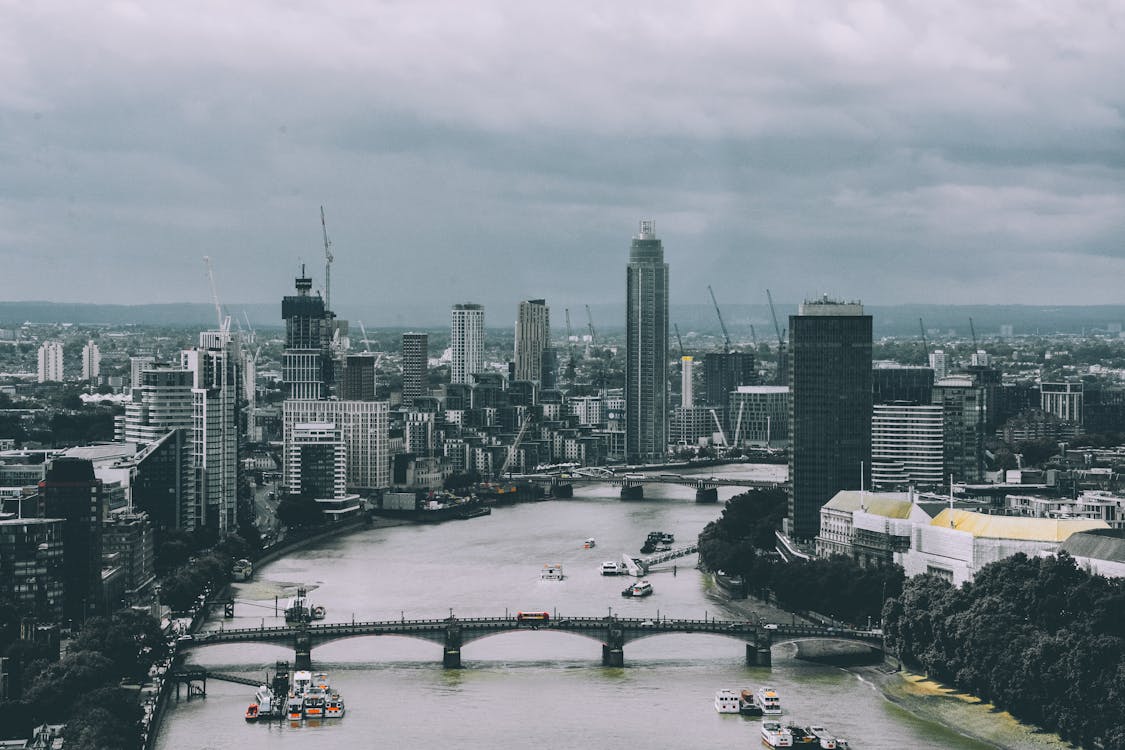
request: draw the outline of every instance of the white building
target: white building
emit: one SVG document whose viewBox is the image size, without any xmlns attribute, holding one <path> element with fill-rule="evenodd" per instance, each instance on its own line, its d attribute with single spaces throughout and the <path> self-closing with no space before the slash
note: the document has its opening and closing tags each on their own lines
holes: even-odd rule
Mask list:
<svg viewBox="0 0 1125 750">
<path fill-rule="evenodd" d="M 943 483 L 944 449 L 943 407 L 938 405 L 877 404 L 873 406 L 872 431 L 871 481 L 874 489 L 903 489 L 908 486 L 923 487 L 937 487 Z"/>
<path fill-rule="evenodd" d="M 332 421 L 339 429 L 346 449 L 347 461 L 347 488 L 365 490 L 390 487 L 389 408 L 387 401 L 335 401 L 290 399 L 283 402 L 283 441 L 287 451 L 293 441 L 296 424 Z M 285 479 L 286 486 L 293 486 L 291 477 L 287 475 Z"/>
<path fill-rule="evenodd" d="M 891 519 L 905 522 L 908 526 L 917 522 L 927 523 L 931 518 L 913 502 L 913 493 L 869 492 L 849 490 L 838 491 L 820 510 L 820 530 L 816 538 L 816 555 L 822 557 L 837 555 L 853 557 L 855 552 L 856 517 L 862 514 L 882 520 Z"/>
<path fill-rule="evenodd" d="M 579 425 L 585 427 L 601 426 L 605 423 L 604 402 L 601 396 L 570 397 L 567 402 L 570 413 L 578 417 Z"/>
<path fill-rule="evenodd" d="M 1072 534 L 1063 544 L 1061 549 L 1073 557 L 1078 566 L 1092 574 L 1108 577 L 1125 577 L 1125 533 L 1120 530 L 1107 531 L 1103 530 L 1094 530 Z"/>
<path fill-rule="evenodd" d="M 196 500 L 201 524 L 225 531 L 236 529 L 239 427 L 238 410 L 241 385 L 238 365 L 241 360 L 237 343 L 228 331 L 206 331 L 200 333 L 200 347 L 181 352 L 181 367 L 193 373 L 193 404 L 192 439 L 196 478 Z"/>
<path fill-rule="evenodd" d="M 1040 383 L 1041 401 L 1041 409 L 1062 419 L 1079 425 L 1083 423 L 1084 384 L 1080 382 L 1064 382 L 1060 383 Z"/>
<path fill-rule="evenodd" d="M 100 374 L 100 365 L 101 357 L 99 348 L 94 341 L 90 340 L 84 346 L 82 350 L 82 380 L 96 380 Z"/>
<path fill-rule="evenodd" d="M 38 382 L 60 382 L 64 380 L 63 359 L 63 346 L 61 342 L 55 341 L 47 341 L 42 344 L 38 351 Z"/>
<path fill-rule="evenodd" d="M 1125 529 L 1125 498 L 1109 492 L 1099 491 L 1084 491 L 1077 498 L 1055 497 L 1044 497 L 1029 495 L 1007 495 L 1005 502 L 1009 511 L 1020 515 L 1041 518 L 1103 520 L 1110 528 Z"/>
<path fill-rule="evenodd" d="M 1109 528 L 1104 521 L 1049 519 L 991 515 L 966 510 L 944 509 L 928 525 L 914 525 L 909 550 L 894 555 L 895 561 L 902 565 L 907 576 L 928 574 L 940 576 L 959 586 L 970 580 L 984 566 L 1021 552 L 1030 556 L 1055 553 L 1072 534 L 1084 531 Z"/>
<path fill-rule="evenodd" d="M 473 384 L 472 375 L 484 370 L 483 350 L 484 346 L 484 307 L 478 304 L 467 303 L 454 305 L 451 314 L 451 384 Z"/>
<path fill-rule="evenodd" d="M 285 444 L 287 488 L 291 494 L 302 494 L 313 499 L 345 498 L 347 465 L 346 450 L 341 432 L 334 422 L 294 423 L 290 441 Z"/>
<path fill-rule="evenodd" d="M 681 407 L 690 408 L 694 406 L 693 391 L 693 368 L 694 358 L 691 356 L 681 356 Z"/>
<path fill-rule="evenodd" d="M 945 352 L 939 349 L 934 351 L 929 354 L 929 362 L 930 366 L 934 371 L 934 375 L 935 381 L 947 376 L 949 371 Z"/>
<path fill-rule="evenodd" d="M 788 444 L 789 387 L 785 386 L 767 386 L 752 385 L 738 387 L 729 394 L 728 413 L 732 445 L 741 446 L 783 447 Z"/>
</svg>

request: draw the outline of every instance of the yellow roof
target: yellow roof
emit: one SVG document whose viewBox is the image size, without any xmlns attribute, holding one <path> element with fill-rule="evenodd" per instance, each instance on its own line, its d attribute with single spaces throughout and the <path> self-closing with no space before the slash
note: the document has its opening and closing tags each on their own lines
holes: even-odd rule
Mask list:
<svg viewBox="0 0 1125 750">
<path fill-rule="evenodd" d="M 909 493 L 885 493 L 842 490 L 838 492 L 824 507 L 835 510 L 852 512 L 862 510 L 872 514 L 888 518 L 905 519 L 910 517 L 912 504 Z"/>
<path fill-rule="evenodd" d="M 1051 542 L 1061 543 L 1075 533 L 1088 530 L 1109 528 L 1108 524 L 1101 520 L 1077 519 L 1057 519 L 991 515 L 969 511 L 946 508 L 931 521 L 931 525 L 955 529 L 971 533 L 975 537 Z"/>
</svg>

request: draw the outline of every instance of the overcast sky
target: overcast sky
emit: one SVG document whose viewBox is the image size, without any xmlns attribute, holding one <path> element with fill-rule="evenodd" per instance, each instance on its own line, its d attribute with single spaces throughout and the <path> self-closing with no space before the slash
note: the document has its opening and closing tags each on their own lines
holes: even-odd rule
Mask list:
<svg viewBox="0 0 1125 750">
<path fill-rule="evenodd" d="M 319 207 L 325 205 L 334 252 L 333 306 L 485 303 L 491 326 L 514 314 L 518 298 L 545 297 L 556 306 L 621 301 L 629 243 L 640 217 L 653 217 L 671 267 L 672 303 L 706 303 L 709 283 L 723 303 L 762 302 L 767 285 L 779 300 L 792 301 L 824 291 L 874 304 L 909 302 L 1079 304 L 1125 301 L 1125 2 L 1104 2 L 681 2 L 371 2 L 65 2 L 0 0 L 0 299 L 137 303 L 210 300 L 202 256 L 212 256 L 223 302 L 272 302 L 288 292 L 302 260 L 322 285 L 323 259 Z"/>
</svg>

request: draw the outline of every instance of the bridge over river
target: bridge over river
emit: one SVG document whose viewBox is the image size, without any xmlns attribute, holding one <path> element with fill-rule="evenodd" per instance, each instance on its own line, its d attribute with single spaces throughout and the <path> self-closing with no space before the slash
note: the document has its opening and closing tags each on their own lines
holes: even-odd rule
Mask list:
<svg viewBox="0 0 1125 750">
<path fill-rule="evenodd" d="M 742 487 L 760 489 L 774 489 L 786 487 L 787 483 L 767 480 L 673 474 L 617 473 L 601 467 L 585 467 L 562 473 L 551 473 L 510 475 L 510 479 L 550 485 L 556 497 L 569 497 L 575 484 L 608 484 L 620 487 L 620 495 L 623 500 L 643 500 L 645 485 L 677 485 L 695 488 L 697 502 L 718 502 L 717 487 Z"/>
<path fill-rule="evenodd" d="M 878 631 L 846 629 L 807 625 L 763 623 L 757 620 L 677 619 L 664 618 L 650 619 L 615 617 L 573 617 L 547 613 L 523 613 L 481 618 L 407 619 L 342 623 L 302 623 L 291 626 L 208 630 L 178 640 L 179 651 L 209 645 L 252 642 L 285 644 L 292 647 L 296 654 L 295 669 L 311 669 L 311 650 L 316 645 L 347 638 L 374 636 L 395 636 L 417 638 L 437 643 L 443 647 L 442 663 L 445 668 L 461 668 L 461 646 L 476 640 L 513 631 L 550 631 L 571 633 L 599 641 L 602 646 L 602 666 L 624 666 L 624 645 L 630 642 L 663 634 L 700 633 L 739 639 L 746 643 L 746 664 L 768 667 L 771 663 L 771 646 L 775 643 L 811 639 L 843 640 L 864 643 L 876 649 L 881 648 L 882 636 Z"/>
</svg>

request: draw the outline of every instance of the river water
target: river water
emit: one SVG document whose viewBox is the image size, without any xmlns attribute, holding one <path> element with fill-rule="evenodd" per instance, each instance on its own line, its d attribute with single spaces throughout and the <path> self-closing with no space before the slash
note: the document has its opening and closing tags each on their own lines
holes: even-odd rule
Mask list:
<svg viewBox="0 0 1125 750">
<path fill-rule="evenodd" d="M 794 660 L 792 645 L 775 645 L 772 668 L 746 667 L 742 641 L 709 635 L 669 634 L 625 644 L 625 668 L 602 668 L 600 642 L 569 634 L 528 631 L 498 635 L 464 645 L 462 670 L 442 670 L 440 645 L 426 641 L 389 636 L 346 639 L 313 648 L 314 667 L 328 672 L 347 703 L 346 717 L 322 722 L 245 724 L 242 715 L 254 692 L 247 686 L 211 680 L 206 698 L 171 702 L 161 729 L 157 750 L 404 746 L 466 748 L 742 748 L 759 746 L 759 720 L 715 713 L 713 700 L 716 689 L 771 685 L 779 689 L 787 719 L 822 724 L 857 748 L 986 748 L 946 727 L 913 718 L 848 671 Z M 673 486 L 645 489 L 647 500 L 623 503 L 612 486 L 578 486 L 574 499 L 498 508 L 489 516 L 462 521 L 368 530 L 318 544 L 261 568 L 250 583 L 235 585 L 236 616 L 222 627 L 252 627 L 275 624 L 274 595 L 284 601 L 298 583 L 309 586 L 311 602 L 327 607 L 329 621 L 468 616 L 499 616 L 515 610 L 546 610 L 569 616 L 741 617 L 694 567 L 694 555 L 649 574 L 656 593 L 638 601 L 619 596 L 628 579 L 599 575 L 600 562 L 637 552 L 649 530 L 663 530 L 688 543 L 720 512 L 721 505 L 695 505 L 694 490 Z M 267 644 L 214 645 L 192 651 L 189 660 L 219 671 L 263 676 L 278 658 L 292 660 L 292 650 Z M 736 466 L 704 471 L 708 474 L 784 479 L 785 466 Z M 538 580 L 543 564 L 562 564 L 567 577 L 558 583 Z M 596 537 L 596 549 L 583 549 L 584 538 Z M 720 488 L 720 502 L 739 490 Z"/>
</svg>

